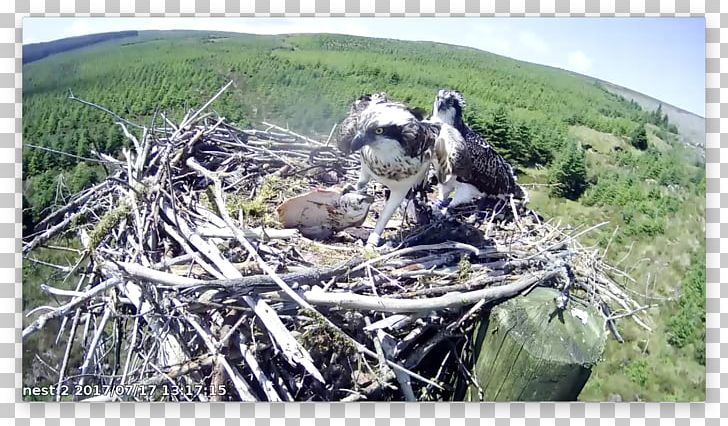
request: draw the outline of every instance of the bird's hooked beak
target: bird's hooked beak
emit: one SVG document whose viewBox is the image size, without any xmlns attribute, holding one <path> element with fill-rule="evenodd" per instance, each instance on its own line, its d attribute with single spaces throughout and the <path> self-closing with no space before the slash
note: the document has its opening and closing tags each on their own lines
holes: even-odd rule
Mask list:
<svg viewBox="0 0 728 426">
<path fill-rule="evenodd" d="M 435 106 L 437 110 L 440 110 L 445 109 L 446 105 L 446 102 L 444 98 L 439 96 L 438 96 L 435 101 Z"/>
<path fill-rule="evenodd" d="M 362 148 L 367 142 L 366 138 L 363 132 L 359 131 L 360 132 L 357 132 L 352 141 L 351 148 L 352 152 L 355 152 Z"/>
</svg>

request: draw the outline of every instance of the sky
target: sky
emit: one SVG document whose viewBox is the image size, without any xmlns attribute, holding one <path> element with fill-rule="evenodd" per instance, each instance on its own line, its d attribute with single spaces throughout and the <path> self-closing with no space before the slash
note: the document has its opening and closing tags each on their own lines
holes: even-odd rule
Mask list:
<svg viewBox="0 0 728 426">
<path fill-rule="evenodd" d="M 25 18 L 23 22 L 23 43 L 27 44 L 107 31 L 163 29 L 211 30 L 263 34 L 308 33 L 324 32 L 409 40 L 425 40 L 472 47 L 517 59 L 567 69 L 614 83 L 643 93 L 700 115 L 705 116 L 705 23 L 703 18 L 424 18 L 162 18 L 100 18 Z"/>
</svg>

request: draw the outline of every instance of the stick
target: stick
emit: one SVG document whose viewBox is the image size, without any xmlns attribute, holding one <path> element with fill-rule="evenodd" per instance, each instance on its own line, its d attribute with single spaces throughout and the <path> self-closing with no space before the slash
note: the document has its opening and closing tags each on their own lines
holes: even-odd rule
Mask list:
<svg viewBox="0 0 728 426">
<path fill-rule="evenodd" d="M 270 275 L 274 282 L 280 286 L 287 295 L 303 306 L 316 313 L 318 312 L 309 305 L 283 281 L 278 276 L 273 270 L 260 256 L 255 249 L 247 240 L 242 233 L 234 224 L 227 212 L 222 197 L 222 188 L 220 180 L 213 174 L 191 158 L 187 160 L 187 165 L 199 172 L 213 181 L 215 189 L 214 194 L 214 200 L 223 219 L 231 230 L 236 236 L 236 238 L 258 263 L 263 271 Z M 300 345 L 287 331 L 281 322 L 282 329 L 286 331 L 284 338 L 290 342 L 292 349 L 301 354 L 301 359 L 296 359 L 295 361 L 302 364 L 314 377 L 322 383 L 326 381 L 315 366 L 307 350 Z M 251 307 L 257 304 L 250 300 Z M 273 313 L 279 323 L 280 319 Z M 237 275 L 241 274 L 236 269 Z M 244 298 L 250 298 L 250 296 L 244 296 Z"/>
<path fill-rule="evenodd" d="M 51 227 L 46 230 L 41 234 L 37 236 L 30 242 L 23 246 L 22 250 L 23 254 L 26 254 L 33 249 L 47 241 L 57 234 L 62 231 L 75 219 L 86 212 L 82 209 L 82 210 L 74 213 L 70 215 L 63 220 L 59 223 Z"/>
<path fill-rule="evenodd" d="M 59 372 L 59 377 L 56 388 L 56 401 L 60 401 L 61 395 L 61 387 L 64 380 L 65 371 L 66 371 L 75 336 L 77 329 L 77 327 L 81 312 L 80 310 L 76 310 L 76 312 L 73 318 L 70 331 L 68 340 Z"/>
<path fill-rule="evenodd" d="M 294 136 L 300 139 L 305 140 L 316 145 L 325 146 L 325 144 L 302 135 L 294 132 L 288 129 L 283 128 L 274 124 L 269 123 L 265 121 L 262 121 L 262 124 Z"/>
<path fill-rule="evenodd" d="M 472 252 L 478 257 L 483 251 L 471 245 L 457 242 L 446 242 L 438 244 L 424 245 L 409 247 L 397 250 L 373 259 L 367 261 L 352 269 L 352 272 L 354 272 L 367 267 L 391 258 L 394 257 L 419 251 L 428 250 L 437 250 L 448 249 L 467 250 Z"/>
<path fill-rule="evenodd" d="M 42 315 L 31 324 L 23 330 L 22 335 L 23 340 L 39 330 L 50 320 L 62 317 L 68 314 L 81 304 L 110 288 L 122 282 L 119 278 L 114 277 L 103 282 L 94 287 L 83 295 L 75 298 L 66 304 L 61 306 L 46 314 Z"/>
<path fill-rule="evenodd" d="M 233 82 L 233 80 L 231 80 L 226 84 L 211 98 L 207 102 L 188 118 L 187 118 L 180 124 L 178 129 L 171 135 L 169 139 L 174 139 L 179 135 L 179 131 L 183 129 L 188 125 L 205 109 L 221 95 Z"/>
<path fill-rule="evenodd" d="M 81 373 L 82 377 L 79 384 L 82 388 L 86 379 L 92 358 L 95 352 L 102 334 L 103 334 L 106 324 L 110 318 L 111 314 L 111 309 L 107 306 L 106 306 L 101 320 L 97 327 L 91 343 L 86 350 L 86 355 L 81 367 Z"/>
<path fill-rule="evenodd" d="M 274 310 L 266 303 L 257 297 L 244 295 L 243 299 L 255 312 L 278 344 L 287 360 L 292 364 L 300 364 L 316 378 L 323 383 L 323 377 L 313 363 L 309 353 L 295 339 L 286 328 Z M 189 241 L 194 245 L 209 259 L 216 265 L 227 278 L 242 278 L 242 274 L 231 264 L 221 257 L 217 249 L 203 241 L 201 237 Z M 191 237 L 195 236 L 182 221 L 175 220 L 178 224 L 181 232 Z M 169 208 L 163 207 L 162 211 L 167 215 L 173 215 Z M 218 188 L 220 184 L 216 181 Z"/>
<path fill-rule="evenodd" d="M 538 276 L 527 276 L 514 283 L 493 288 L 489 288 L 461 294 L 449 294 L 433 298 L 416 300 L 410 299 L 397 299 L 359 295 L 351 293 L 325 293 L 321 291 L 308 291 L 304 293 L 304 298 L 311 304 L 322 306 L 333 306 L 344 309 L 371 310 L 371 311 L 399 313 L 438 310 L 469 305 L 484 299 L 488 302 L 508 298 L 533 285 L 550 279 L 557 275 L 558 271 L 553 270 Z"/>
<path fill-rule="evenodd" d="M 192 315 L 182 308 L 183 304 L 178 300 L 173 297 L 172 302 L 183 314 L 187 320 L 197 333 L 202 339 L 210 353 L 216 357 L 215 361 L 221 363 L 236 389 L 242 401 L 255 401 L 257 400 L 252 393 L 249 386 L 236 370 L 234 370 L 225 357 L 220 354 L 217 349 L 217 345 L 212 336 L 207 333 Z"/>
<path fill-rule="evenodd" d="M 86 202 L 94 195 L 102 196 L 107 191 L 103 191 L 99 194 L 96 193 L 108 186 L 108 182 L 106 180 L 88 189 L 74 197 L 64 206 L 54 211 L 40 221 L 35 225 L 35 229 L 41 229 L 56 220 L 57 217 L 62 216 L 67 212 L 78 207 L 81 204 Z"/>
</svg>

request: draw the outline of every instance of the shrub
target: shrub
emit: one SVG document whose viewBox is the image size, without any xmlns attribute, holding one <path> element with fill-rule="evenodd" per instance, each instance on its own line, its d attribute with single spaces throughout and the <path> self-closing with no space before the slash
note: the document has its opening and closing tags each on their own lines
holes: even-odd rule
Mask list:
<svg viewBox="0 0 728 426">
<path fill-rule="evenodd" d="M 637 128 L 632 135 L 630 141 L 632 145 L 636 148 L 640 150 L 646 150 L 648 146 L 647 136 L 645 126 L 643 125 Z"/>
<path fill-rule="evenodd" d="M 677 311 L 667 325 L 667 339 L 669 344 L 678 348 L 683 348 L 691 344 L 695 347 L 695 357 L 701 364 L 705 364 L 705 256 L 702 252 L 695 256 L 682 287 L 682 291 L 677 303 Z"/>
<path fill-rule="evenodd" d="M 628 378 L 633 382 L 637 384 L 642 387 L 645 386 L 650 375 L 648 362 L 643 358 L 631 362 L 627 367 L 626 371 Z"/>
</svg>

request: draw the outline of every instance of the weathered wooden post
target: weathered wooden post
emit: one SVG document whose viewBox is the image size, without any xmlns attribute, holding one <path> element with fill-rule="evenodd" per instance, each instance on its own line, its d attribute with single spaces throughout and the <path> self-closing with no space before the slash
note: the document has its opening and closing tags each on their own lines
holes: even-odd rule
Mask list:
<svg viewBox="0 0 728 426">
<path fill-rule="evenodd" d="M 603 318 L 595 308 L 580 306 L 572 303 L 564 310 L 558 309 L 554 299 L 559 293 L 555 289 L 537 288 L 525 297 L 515 297 L 493 308 L 490 313 L 485 315 L 475 332 L 474 377 L 483 393 L 471 384 L 466 391 L 465 400 L 476 401 L 553 401 L 576 400 L 591 373 L 591 368 L 599 359 L 605 346 L 606 336 L 603 325 Z"/>
</svg>

